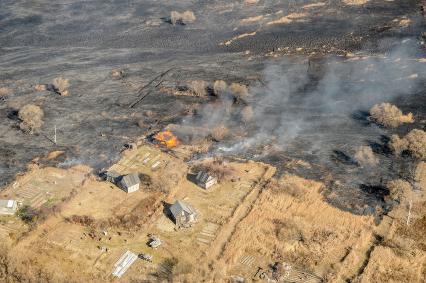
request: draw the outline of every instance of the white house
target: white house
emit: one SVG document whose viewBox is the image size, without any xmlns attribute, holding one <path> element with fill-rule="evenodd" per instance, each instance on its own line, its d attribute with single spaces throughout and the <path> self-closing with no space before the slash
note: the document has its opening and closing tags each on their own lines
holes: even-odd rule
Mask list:
<svg viewBox="0 0 426 283">
<path fill-rule="evenodd" d="M 195 179 L 196 179 L 196 183 L 201 187 L 205 189 L 208 189 L 217 183 L 217 178 L 214 177 L 203 171 L 199 171 Z"/>
</svg>

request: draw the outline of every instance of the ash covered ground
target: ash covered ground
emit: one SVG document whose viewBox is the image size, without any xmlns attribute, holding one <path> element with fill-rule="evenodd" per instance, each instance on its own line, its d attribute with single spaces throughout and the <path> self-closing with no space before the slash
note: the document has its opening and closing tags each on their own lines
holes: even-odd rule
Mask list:
<svg viewBox="0 0 426 283">
<path fill-rule="evenodd" d="M 412 128 L 424 127 L 425 111 L 424 62 L 418 60 L 424 57 L 422 32 L 425 28 L 419 1 L 391 1 L 366 1 L 361 5 L 348 5 L 343 1 L 260 1 L 252 6 L 240 1 L 181 1 L 174 3 L 167 1 L 42 1 L 1 1 L 0 6 L 0 86 L 12 90 L 0 103 L 0 180 L 2 184 L 11 182 L 17 173 L 25 171 L 28 162 L 53 150 L 64 150 L 66 154 L 53 165 L 66 166 L 83 163 L 97 170 L 117 161 L 122 146 L 152 131 L 159 130 L 171 123 L 213 127 L 217 123 L 226 123 L 233 131 L 246 133 L 215 144 L 208 154 L 238 156 L 265 161 L 281 167 L 291 159 L 307 160 L 313 168 L 281 169 L 329 182 L 323 194 L 336 206 L 359 213 L 372 213 L 386 208 L 384 182 L 405 170 L 407 158 L 396 158 L 388 152 L 386 141 L 392 133 L 404 134 Z M 171 68 L 162 83 L 173 86 L 192 80 L 239 82 L 250 85 L 250 99 L 245 102 L 254 108 L 254 122 L 243 124 L 228 115 L 213 118 L 227 109 L 226 102 L 219 102 L 219 108 L 204 105 L 218 104 L 213 97 L 172 96 L 157 88 L 135 107 L 129 107 L 137 98 L 140 87 Z M 416 115 L 416 123 L 390 131 L 368 122 L 366 112 L 376 102 L 391 102 Z M 17 109 L 28 103 L 39 105 L 45 113 L 44 124 L 40 133 L 29 136 L 18 129 Z M 359 145 L 371 145 L 380 159 L 380 165 L 373 170 L 357 166 L 352 159 L 353 151 Z M 48 91 L 34 91 L 35 84 L 48 83 L 60 76 L 70 79 L 70 96 L 63 97 Z M 195 22 L 185 25 L 173 25 L 168 22 L 172 10 L 193 10 L 197 18 Z M 111 77 L 112 69 L 124 69 L 124 77 L 118 80 Z M 200 104 L 201 113 L 196 118 L 189 115 L 194 104 Z M 56 125 L 58 141 L 56 145 L 51 140 Z M 137 126 L 142 118 L 144 127 Z"/>
</svg>

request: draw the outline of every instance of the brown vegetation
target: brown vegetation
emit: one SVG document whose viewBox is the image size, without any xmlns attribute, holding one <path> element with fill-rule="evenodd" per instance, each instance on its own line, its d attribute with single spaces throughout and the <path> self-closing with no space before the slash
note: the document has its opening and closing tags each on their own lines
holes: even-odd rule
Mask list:
<svg viewBox="0 0 426 283">
<path fill-rule="evenodd" d="M 245 106 L 241 112 L 241 118 L 243 122 L 247 123 L 251 121 L 253 117 L 253 110 L 251 106 Z"/>
<path fill-rule="evenodd" d="M 124 76 L 124 70 L 118 69 L 114 69 L 113 71 L 112 69 L 111 75 L 113 79 L 122 79 Z"/>
<path fill-rule="evenodd" d="M 359 146 L 354 156 L 354 158 L 360 166 L 364 167 L 365 166 L 376 166 L 379 162 L 378 158 L 375 156 L 370 146 Z"/>
<path fill-rule="evenodd" d="M 181 13 L 176 11 L 172 11 L 171 14 L 170 20 L 173 25 L 179 24 L 183 24 L 192 23 L 196 20 L 196 16 L 195 15 L 192 11 L 188 10 L 186 11 Z"/>
<path fill-rule="evenodd" d="M 221 141 L 225 139 L 228 135 L 229 133 L 229 129 L 224 125 L 219 125 L 212 129 L 211 133 L 211 137 L 216 141 Z"/>
<path fill-rule="evenodd" d="M 3 97 L 8 96 L 11 92 L 9 88 L 4 87 L 0 87 L 0 98 Z"/>
<path fill-rule="evenodd" d="M 404 195 L 404 193 L 406 193 L 412 190 L 412 187 L 410 183 L 401 179 L 396 179 L 398 180 L 393 180 L 387 183 L 387 187 L 389 190 L 389 198 L 400 201 Z"/>
<path fill-rule="evenodd" d="M 417 186 L 424 190 L 426 189 L 426 162 L 419 162 L 414 171 L 414 175 L 413 178 L 416 185 Z"/>
<path fill-rule="evenodd" d="M 373 106 L 370 110 L 370 118 L 375 122 L 386 127 L 390 127 L 394 128 L 399 126 L 405 123 L 413 123 L 414 121 L 412 112 L 407 114 L 408 115 L 403 115 L 402 111 L 395 106 L 389 103 L 380 103 L 382 104 L 377 104 Z"/>
<path fill-rule="evenodd" d="M 422 130 L 418 129 L 412 129 L 406 136 L 402 138 L 396 135 L 392 136 L 390 141 L 389 146 L 397 155 L 404 151 L 408 151 L 412 156 L 418 159 L 422 159 L 422 160 L 426 159 L 426 132 Z"/>
<path fill-rule="evenodd" d="M 206 159 L 201 161 L 194 165 L 193 171 L 196 172 L 201 171 L 205 171 L 215 177 L 220 181 L 221 180 L 231 180 L 235 173 L 235 171 L 227 162 L 222 159 L 224 158 L 215 158 L 213 159 Z"/>
<path fill-rule="evenodd" d="M 220 96 L 227 90 L 227 86 L 228 87 L 226 82 L 222 80 L 216 80 L 214 83 L 213 87 L 214 93 L 216 96 Z"/>
<path fill-rule="evenodd" d="M 205 81 L 201 80 L 194 80 L 189 83 L 189 87 L 193 93 L 197 96 L 206 96 L 207 94 L 207 88 L 208 84 Z"/>
<path fill-rule="evenodd" d="M 43 121 L 42 121 L 44 114 L 41 108 L 35 105 L 31 104 L 27 104 L 20 109 L 18 113 L 18 116 L 21 121 L 19 125 L 20 129 L 24 131 L 29 133 L 33 133 L 39 130 L 43 124 Z"/>
<path fill-rule="evenodd" d="M 69 93 L 68 89 L 70 85 L 68 79 L 65 79 L 61 77 L 60 77 L 53 79 L 53 85 L 55 89 L 55 91 L 59 93 L 60 95 L 65 96 L 69 95 Z"/>
<path fill-rule="evenodd" d="M 235 99 L 239 100 L 242 99 L 246 98 L 248 95 L 248 90 L 247 86 L 237 83 L 232 83 L 229 88 Z"/>
</svg>

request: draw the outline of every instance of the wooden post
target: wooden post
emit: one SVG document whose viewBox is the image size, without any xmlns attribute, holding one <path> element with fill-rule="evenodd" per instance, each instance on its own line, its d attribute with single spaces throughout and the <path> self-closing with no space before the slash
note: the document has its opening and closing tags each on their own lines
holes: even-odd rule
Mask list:
<svg viewBox="0 0 426 283">
<path fill-rule="evenodd" d="M 57 137 L 56 124 L 54 127 L 54 143 L 57 144 Z"/>
<path fill-rule="evenodd" d="M 410 200 L 409 204 L 409 208 L 407 217 L 407 221 L 406 223 L 408 227 L 410 221 L 411 215 L 412 204 L 412 200 Z"/>
</svg>

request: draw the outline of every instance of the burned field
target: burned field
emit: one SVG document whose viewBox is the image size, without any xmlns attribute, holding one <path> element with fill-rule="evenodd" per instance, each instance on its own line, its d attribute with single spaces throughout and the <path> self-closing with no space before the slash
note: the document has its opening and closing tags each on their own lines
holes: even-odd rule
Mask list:
<svg viewBox="0 0 426 283">
<path fill-rule="evenodd" d="M 274 279 L 276 283 L 304 279 L 314 282 L 419 282 L 426 272 L 424 235 L 418 232 L 424 230 L 426 134 L 426 70 L 424 1 L 341 0 L 337 1 L 183 1 L 176 3 L 165 1 L 38 1 L 37 5 L 20 1 L 2 1 L 0 8 L 0 198 L 15 198 L 21 206 L 16 215 L 0 216 L 0 279 L 53 282 L 233 282 Z M 178 201 L 193 205 L 197 221 L 186 229 L 179 228 L 169 208 Z M 133 174 L 139 178 L 138 189 L 129 195 L 122 191 L 121 183 L 101 178 L 100 172 L 122 176 Z M 112 272 L 127 249 L 141 256 L 121 279 L 113 279 Z M 200 187 L 199 172 L 215 180 L 212 190 Z M 157 249 L 147 244 L 154 238 L 161 238 L 162 246 Z M 67 257 L 59 269 L 53 263 Z M 415 265 L 415 273 L 402 267 Z M 25 270 L 20 262 L 26 262 L 30 268 Z M 193 211 L 183 205 L 183 212 Z"/>
</svg>

